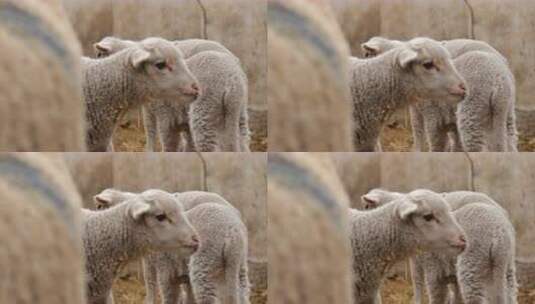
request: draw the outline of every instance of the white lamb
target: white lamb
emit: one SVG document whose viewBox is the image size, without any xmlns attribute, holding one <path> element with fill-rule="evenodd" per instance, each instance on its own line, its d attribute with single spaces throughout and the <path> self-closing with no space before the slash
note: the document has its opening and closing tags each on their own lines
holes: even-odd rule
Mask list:
<svg viewBox="0 0 535 304">
<path fill-rule="evenodd" d="M 354 106 L 354 121 L 355 125 L 354 142 L 357 151 L 373 151 L 377 143 L 382 128 L 389 116 L 402 107 L 418 100 L 442 100 L 455 104 L 461 101 L 465 96 L 466 90 L 464 81 L 453 65 L 450 55 L 445 48 L 435 41 L 427 38 L 415 38 L 409 42 L 371 59 L 359 59 L 354 57 L 350 58 L 350 88 Z"/>
<path fill-rule="evenodd" d="M 82 69 L 83 75 L 82 88 L 86 107 L 87 127 L 87 146 L 90 151 L 105 151 L 110 144 L 111 137 L 121 117 L 130 109 L 155 99 L 168 98 L 185 102 L 191 102 L 199 96 L 199 84 L 188 68 L 180 51 L 169 42 L 159 38 L 147 38 L 134 47 L 128 48 L 109 57 L 101 59 L 82 58 Z"/>
<path fill-rule="evenodd" d="M 369 211 L 350 210 L 350 237 L 354 258 L 353 262 L 354 278 L 354 295 L 355 303 L 380 303 L 379 290 L 387 270 L 396 263 L 412 256 L 416 256 L 418 252 L 437 251 L 450 251 L 454 255 L 459 254 L 466 245 L 464 237 L 464 233 L 452 216 L 448 204 L 437 194 L 427 190 L 415 190 L 409 194 L 394 200 L 376 209 Z"/>
<path fill-rule="evenodd" d="M 203 92 L 198 100 L 190 104 L 186 103 L 177 104 L 166 99 L 147 106 L 144 110 L 144 120 L 147 131 L 147 151 L 154 151 L 156 129 L 159 128 L 160 138 L 164 151 L 179 151 L 179 136 L 183 136 L 186 142 L 185 151 L 192 151 L 196 148 L 201 151 L 249 151 L 249 140 L 250 134 L 248 125 L 247 102 L 248 97 L 247 78 L 240 65 L 239 59 L 217 42 L 196 39 L 172 42 L 176 47 L 186 52 L 187 65 L 199 81 Z M 108 37 L 94 45 L 98 56 L 107 56 L 136 44 L 137 42 Z"/>
<path fill-rule="evenodd" d="M 109 209 L 101 211 L 82 210 L 82 236 L 86 266 L 87 286 L 86 290 L 89 304 L 105 304 L 109 296 L 113 281 L 121 267 L 134 260 L 148 254 L 152 251 L 177 250 L 184 256 L 191 255 L 199 246 L 198 234 L 186 218 L 182 205 L 171 194 L 158 190 L 148 190 L 133 198 L 129 199 Z"/>
<path fill-rule="evenodd" d="M 456 39 L 440 42 L 451 53 L 455 66 L 468 84 L 468 94 L 466 99 L 458 105 L 454 105 L 448 102 L 439 100 L 435 102 L 419 103 L 410 106 L 410 110 L 415 150 L 420 152 L 423 148 L 427 137 L 430 151 L 445 151 L 449 150 L 458 151 L 480 151 L 484 149 L 491 151 L 516 151 L 518 138 L 516 127 L 515 108 L 515 80 L 506 59 L 496 50 L 483 41 L 464 39 Z M 406 42 L 375 37 L 361 45 L 366 57 L 373 57 L 397 47 L 401 46 Z"/>
<path fill-rule="evenodd" d="M 423 253 L 411 260 L 414 294 L 414 303 L 421 304 L 424 281 L 428 292 L 430 303 L 447 303 L 448 297 L 448 284 L 453 290 L 453 303 L 516 303 L 517 285 L 515 273 L 515 232 L 506 212 L 501 206 L 485 194 L 467 191 L 457 191 L 441 194 L 452 208 L 453 215 L 466 234 L 468 244 L 466 250 L 458 256 L 445 253 L 433 252 Z M 362 197 L 362 201 L 368 209 L 372 209 L 404 196 L 405 194 L 378 189 L 374 189 Z"/>
</svg>

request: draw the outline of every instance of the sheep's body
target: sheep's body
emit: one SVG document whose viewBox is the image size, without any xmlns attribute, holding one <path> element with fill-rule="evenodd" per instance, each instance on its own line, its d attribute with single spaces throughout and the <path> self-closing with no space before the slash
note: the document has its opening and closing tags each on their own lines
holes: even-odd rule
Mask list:
<svg viewBox="0 0 535 304">
<path fill-rule="evenodd" d="M 25 304 L 36 303 L 46 304 L 67 303 L 85 303 L 83 289 L 84 279 L 83 264 L 80 234 L 80 215 L 81 199 L 67 169 L 58 156 L 44 155 L 36 153 L 2 153 L 0 157 L 0 193 L 2 197 L 0 204 L 0 239 L 2 239 L 2 247 L 0 257 L 0 269 L 2 269 L 2 282 L 0 286 L 0 302 Z"/>
<path fill-rule="evenodd" d="M 106 151 L 115 128 L 120 118 L 129 109 L 139 106 L 153 98 L 164 96 L 171 96 L 189 101 L 194 99 L 179 92 L 189 85 L 196 85 L 196 81 L 187 68 L 183 64 L 182 54 L 171 44 L 161 39 L 149 38 L 135 46 L 121 51 L 107 58 L 99 59 L 82 58 L 83 93 L 86 106 L 86 115 L 88 126 L 86 142 L 90 151 Z M 155 62 L 166 60 L 177 64 L 172 75 L 177 75 L 173 87 L 168 79 L 164 79 L 168 74 L 155 76 L 154 72 L 150 76 L 144 66 L 134 66 L 134 64 L 143 64 L 150 60 Z M 143 56 L 144 61 L 137 61 L 139 55 Z"/>
<path fill-rule="evenodd" d="M 414 222 L 402 217 L 404 206 L 419 203 L 419 207 L 408 207 L 415 213 L 414 217 L 419 213 L 423 215 L 432 212 L 438 218 L 440 213 L 445 220 L 441 230 L 435 230 L 435 234 L 445 233 L 439 237 L 444 241 L 447 233 L 452 234 L 447 236 L 448 240 L 451 240 L 451 235 L 462 235 L 461 231 L 449 213 L 449 208 L 444 200 L 440 196 L 429 191 L 416 190 L 407 196 L 399 198 L 374 210 L 364 212 L 356 210 L 350 210 L 350 237 L 353 250 L 354 292 L 355 303 L 380 303 L 379 291 L 383 278 L 390 267 L 403 259 L 416 255 L 418 248 L 426 250 L 437 249 L 437 247 L 426 244 L 427 236 L 423 236 L 418 230 L 422 227 L 413 228 Z"/>
<path fill-rule="evenodd" d="M 481 151 L 485 148 L 490 151 L 517 151 L 517 140 L 516 119 L 514 110 L 515 104 L 515 81 L 514 76 L 510 70 L 506 58 L 486 42 L 466 39 L 446 40 L 441 43 L 453 57 L 455 66 L 468 85 L 468 97 L 457 106 L 443 101 L 418 103 L 410 106 L 410 111 L 415 151 L 422 151 L 427 140 L 430 151 Z M 373 51 L 372 55 L 378 54 L 403 45 L 401 41 L 378 38 L 371 38 L 368 51 Z"/>
<path fill-rule="evenodd" d="M 157 253 L 151 254 L 144 258 L 144 269 L 147 291 L 147 297 L 144 303 L 154 303 L 156 284 L 158 282 L 161 297 L 164 304 L 171 303 L 177 303 L 179 296 L 178 285 L 182 282 L 181 277 L 187 275 L 189 270 L 189 278 L 191 289 L 187 289 L 188 299 L 192 302 L 192 294 L 196 304 L 210 303 L 249 304 L 249 285 L 247 265 L 247 230 L 235 209 L 220 202 L 215 203 L 207 202 L 200 204 L 187 211 L 186 215 L 200 236 L 201 244 L 198 251 L 192 255 L 188 264 L 188 257 L 182 256 L 178 253 Z"/>
<path fill-rule="evenodd" d="M 129 199 L 107 210 L 101 211 L 82 210 L 83 224 L 82 235 L 86 264 L 88 304 L 105 304 L 109 295 L 112 283 L 119 269 L 129 262 L 147 254 L 151 251 L 167 249 L 179 250 L 184 257 L 192 253 L 190 245 L 195 246 L 196 233 L 184 216 L 182 206 L 169 194 L 164 194 L 163 199 L 160 191 L 150 190 L 133 199 Z M 171 228 L 162 228 L 153 222 L 150 227 L 145 227 L 149 221 L 149 215 L 154 216 L 164 214 L 174 222 Z M 144 216 L 147 218 L 140 218 L 136 216 Z"/>
<path fill-rule="evenodd" d="M 456 79 L 462 84 L 462 80 L 453 67 L 448 53 L 438 42 L 428 39 L 420 38 L 413 40 L 416 47 L 409 43 L 410 49 L 403 46 L 389 50 L 377 57 L 369 59 L 359 59 L 354 57 L 350 59 L 350 89 L 354 106 L 353 116 L 355 125 L 354 140 L 357 151 L 373 151 L 377 143 L 382 127 L 390 115 L 396 110 L 408 104 L 413 99 L 440 95 L 451 101 L 452 97 L 445 94 L 446 89 L 453 87 L 452 82 Z M 414 70 L 411 66 L 431 59 L 444 62 L 444 67 L 442 71 L 444 86 L 437 85 L 437 79 L 428 80 L 434 89 L 426 88 L 427 76 L 422 73 L 419 77 L 409 76 Z M 416 54 L 412 61 L 405 66 L 399 65 L 403 57 L 412 51 Z M 425 49 L 424 56 L 420 53 L 422 49 Z M 462 101 L 459 97 L 456 102 Z"/>
<path fill-rule="evenodd" d="M 441 194 L 453 211 L 453 215 L 467 235 L 468 245 L 465 251 L 459 256 L 443 253 L 426 252 L 419 255 L 411 260 L 412 277 L 414 292 L 414 303 L 418 304 L 422 302 L 423 288 L 427 287 L 430 303 L 447 303 L 448 291 L 448 285 L 452 285 L 454 298 L 452 303 L 481 303 L 487 301 L 491 303 L 516 303 L 516 285 L 514 255 L 515 241 L 515 235 L 514 228 L 510 222 L 506 210 L 484 193 L 465 191 L 454 191 Z M 369 203 L 371 208 L 377 207 L 399 198 L 405 194 L 376 189 L 363 196 L 363 202 Z"/>
</svg>

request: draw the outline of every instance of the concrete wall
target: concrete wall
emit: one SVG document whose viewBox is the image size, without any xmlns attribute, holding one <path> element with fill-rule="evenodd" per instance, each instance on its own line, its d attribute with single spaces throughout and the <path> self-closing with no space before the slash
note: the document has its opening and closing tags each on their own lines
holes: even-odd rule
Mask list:
<svg viewBox="0 0 535 304">
<path fill-rule="evenodd" d="M 175 40 L 191 38 L 201 38 L 201 11 L 195 0 L 62 0 L 75 30 L 82 44 L 84 53 L 93 56 L 92 45 L 104 37 L 112 35 L 129 39 L 140 39 L 149 36 L 158 36 Z M 253 109 L 266 109 L 266 20 L 265 16 L 266 4 L 264 0 L 202 0 L 207 12 L 207 29 L 208 39 L 217 40 L 230 49 L 241 61 L 249 79 L 249 103 Z"/>
<path fill-rule="evenodd" d="M 418 36 L 428 36 L 438 40 L 469 37 L 469 11 L 463 0 L 330 0 L 336 12 L 342 28 L 354 55 L 360 56 L 360 44 L 366 41 L 373 36 L 382 36 L 400 39 L 406 39 Z M 531 0 L 468 0 L 474 10 L 474 31 L 476 39 L 485 40 L 495 47 L 507 57 L 513 69 L 517 83 L 517 104 L 522 108 L 535 108 L 535 101 L 532 97 L 535 88 L 535 84 L 532 80 L 535 75 L 535 24 L 532 19 L 535 14 L 535 2 Z"/>
<path fill-rule="evenodd" d="M 459 190 L 470 190 L 473 176 L 474 190 L 486 193 L 508 210 L 516 230 L 518 257 L 535 258 L 535 236 L 532 232 L 535 227 L 535 174 L 535 155 L 530 153 L 511 154 L 501 153 L 473 153 L 469 154 L 473 162 L 473 170 L 472 174 L 469 158 L 463 153 L 418 153 L 356 154 L 333 153 L 332 157 L 337 165 L 338 171 L 348 193 L 353 207 L 360 207 L 360 196 L 377 187 L 393 191 L 407 192 L 419 188 L 425 188 L 440 192 Z"/>
</svg>

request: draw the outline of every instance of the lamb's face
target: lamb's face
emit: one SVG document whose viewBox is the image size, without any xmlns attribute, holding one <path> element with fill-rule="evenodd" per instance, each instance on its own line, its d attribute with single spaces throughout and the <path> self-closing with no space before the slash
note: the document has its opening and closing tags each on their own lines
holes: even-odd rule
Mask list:
<svg viewBox="0 0 535 304">
<path fill-rule="evenodd" d="M 456 254 L 461 253 L 466 246 L 465 236 L 464 232 L 453 217 L 450 209 L 447 203 L 440 195 L 428 190 L 415 190 L 405 196 L 402 200 L 406 200 L 404 204 L 400 204 L 398 211 L 400 218 L 408 223 L 413 234 L 417 240 L 418 246 L 424 250 L 437 251 L 447 251 Z"/>
<path fill-rule="evenodd" d="M 136 79 L 136 84 L 144 88 L 147 93 L 149 98 L 175 100 L 186 103 L 193 102 L 200 94 L 200 86 L 197 80 L 187 66 L 183 55 L 179 49 L 175 47 L 172 43 L 166 40 L 158 38 L 147 38 L 139 43 L 135 50 L 131 55 L 131 62 L 137 72 Z"/>
<path fill-rule="evenodd" d="M 164 191 L 158 190 L 147 190 L 132 200 L 137 200 L 138 206 L 132 208 L 130 213 L 136 222 L 140 227 L 139 237 L 144 238 L 143 242 L 152 250 L 178 250 L 185 254 L 191 254 L 195 252 L 199 246 L 199 239 L 197 233 L 185 215 L 185 212 L 181 204 L 170 194 Z"/>
<path fill-rule="evenodd" d="M 402 47 L 396 49 L 403 50 L 399 52 L 398 62 L 404 72 L 403 79 L 404 85 L 408 90 L 409 95 L 413 97 L 417 100 L 434 101 L 442 101 L 456 103 L 460 102 L 465 98 L 467 91 L 467 85 L 454 66 L 452 59 L 449 53 L 439 42 L 425 38 L 416 38 L 406 43 L 406 48 Z"/>
</svg>

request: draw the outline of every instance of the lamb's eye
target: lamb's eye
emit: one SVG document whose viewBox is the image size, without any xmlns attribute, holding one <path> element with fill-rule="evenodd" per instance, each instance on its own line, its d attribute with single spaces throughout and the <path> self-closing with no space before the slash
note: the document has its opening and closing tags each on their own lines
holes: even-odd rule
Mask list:
<svg viewBox="0 0 535 304">
<path fill-rule="evenodd" d="M 161 222 L 167 219 L 167 216 L 164 214 L 158 214 L 160 215 L 156 215 L 156 219 Z"/>
<path fill-rule="evenodd" d="M 435 68 L 435 66 L 433 62 L 426 62 L 424 63 L 423 64 L 424 68 L 428 70 L 430 70 L 434 68 Z"/>
<path fill-rule="evenodd" d="M 155 63 L 155 66 L 160 70 L 162 70 L 166 68 L 167 66 L 167 64 L 163 61 Z"/>
<path fill-rule="evenodd" d="M 423 219 L 428 222 L 433 220 L 434 219 L 435 219 L 434 215 L 432 214 L 427 214 L 423 216 Z"/>
</svg>

